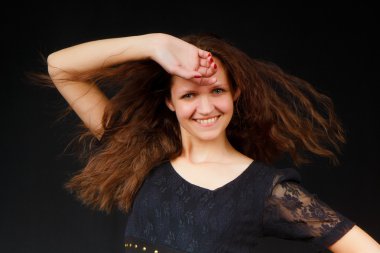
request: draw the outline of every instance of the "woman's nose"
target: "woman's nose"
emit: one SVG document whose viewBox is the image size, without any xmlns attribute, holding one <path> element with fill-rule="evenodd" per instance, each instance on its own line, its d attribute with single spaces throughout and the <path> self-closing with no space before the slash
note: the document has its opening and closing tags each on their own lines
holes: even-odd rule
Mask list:
<svg viewBox="0 0 380 253">
<path fill-rule="evenodd" d="M 200 96 L 200 100 L 198 106 L 198 112 L 205 115 L 209 114 L 214 110 L 214 106 L 212 101 L 209 97 L 205 96 Z"/>
</svg>

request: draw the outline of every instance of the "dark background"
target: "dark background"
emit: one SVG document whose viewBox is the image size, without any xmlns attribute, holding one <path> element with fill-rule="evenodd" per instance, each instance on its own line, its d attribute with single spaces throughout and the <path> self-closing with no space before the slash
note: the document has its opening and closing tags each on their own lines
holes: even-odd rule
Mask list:
<svg viewBox="0 0 380 253">
<path fill-rule="evenodd" d="M 71 152 L 63 152 L 74 130 L 73 125 L 79 120 L 74 114 L 59 123 L 54 124 L 60 110 L 67 105 L 56 90 L 36 87 L 27 82 L 24 77 L 24 72 L 44 70 L 39 53 L 46 55 L 56 50 L 90 40 L 158 32 L 181 35 L 193 32 L 213 32 L 227 39 L 253 57 L 275 62 L 286 71 L 307 80 L 319 90 L 333 99 L 337 115 L 341 119 L 346 130 L 348 141 L 340 158 L 342 165 L 332 168 L 327 161 L 316 159 L 313 166 L 304 166 L 300 168 L 304 186 L 333 208 L 352 220 L 378 241 L 380 241 L 379 167 L 378 163 L 379 151 L 379 97 L 377 92 L 379 83 L 378 67 L 379 45 L 376 39 L 379 21 L 375 7 L 364 3 L 334 7 L 323 5 L 306 6 L 298 5 L 240 4 L 236 1 L 226 3 L 205 1 L 200 3 L 131 2 L 115 3 L 108 1 L 101 4 L 85 4 L 63 2 L 52 5 L 22 4 L 2 8 L 1 22 L 2 96 L 2 130 L 0 161 L 1 166 L 0 252 L 82 252 L 122 252 L 125 216 L 117 210 L 109 215 L 91 210 L 82 205 L 63 189 L 63 183 L 81 166 Z M 305 243 L 275 239 L 264 239 L 256 252 L 312 252 L 316 252 L 316 247 Z"/>
</svg>

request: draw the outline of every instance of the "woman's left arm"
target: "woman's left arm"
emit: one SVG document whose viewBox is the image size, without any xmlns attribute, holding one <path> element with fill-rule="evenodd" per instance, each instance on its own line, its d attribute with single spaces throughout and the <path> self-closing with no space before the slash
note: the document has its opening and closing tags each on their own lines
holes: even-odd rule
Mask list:
<svg viewBox="0 0 380 253">
<path fill-rule="evenodd" d="M 334 253 L 380 253 L 380 245 L 375 240 L 359 227 L 356 224 L 351 230 L 347 232 L 344 236 L 337 241 L 327 248 Z"/>
</svg>

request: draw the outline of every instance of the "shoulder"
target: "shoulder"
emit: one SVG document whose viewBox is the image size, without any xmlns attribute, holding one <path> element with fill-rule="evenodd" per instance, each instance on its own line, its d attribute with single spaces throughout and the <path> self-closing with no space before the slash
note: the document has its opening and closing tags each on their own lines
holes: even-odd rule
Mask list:
<svg viewBox="0 0 380 253">
<path fill-rule="evenodd" d="M 278 166 L 268 164 L 260 161 L 256 161 L 256 168 L 260 171 L 258 172 L 271 180 L 273 184 L 277 184 L 286 181 L 294 181 L 300 183 L 302 180 L 301 174 L 298 172 L 296 168 L 290 167 L 276 167 Z"/>
<path fill-rule="evenodd" d="M 170 166 L 170 161 L 168 160 L 162 160 L 164 161 L 160 161 L 153 165 L 150 171 L 150 173 L 160 173 L 164 171 L 168 170 L 168 169 Z"/>
<path fill-rule="evenodd" d="M 302 178 L 300 174 L 296 168 L 290 167 L 279 167 L 259 161 L 256 161 L 255 168 L 255 174 L 254 178 L 256 178 L 256 184 L 261 184 L 266 190 L 266 197 L 270 194 L 276 186 L 281 185 L 287 182 L 294 182 L 298 184 L 302 184 Z"/>
</svg>

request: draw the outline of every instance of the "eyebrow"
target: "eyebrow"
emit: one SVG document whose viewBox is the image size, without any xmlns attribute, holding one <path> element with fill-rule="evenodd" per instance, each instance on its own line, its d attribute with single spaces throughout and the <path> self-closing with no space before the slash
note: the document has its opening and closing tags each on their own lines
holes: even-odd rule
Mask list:
<svg viewBox="0 0 380 253">
<path fill-rule="evenodd" d="M 225 88 L 229 88 L 229 85 L 228 85 L 224 83 L 217 83 L 215 84 L 216 83 L 209 85 L 203 85 L 200 87 L 210 87 L 214 89 L 215 88 L 221 88 L 221 87 Z M 185 90 L 190 90 L 194 91 L 198 88 L 193 89 L 195 88 L 187 88 L 183 87 L 185 88 L 181 89 L 181 92 Z M 195 87 L 199 87 L 198 85 Z"/>
<path fill-rule="evenodd" d="M 211 90 L 221 88 L 227 90 L 229 90 L 230 87 L 226 84 L 218 83 L 219 84 L 214 84 L 208 85 L 205 87 L 210 87 Z M 179 95 L 190 93 L 194 93 L 198 92 L 198 90 L 191 87 L 192 88 L 185 88 L 185 87 L 181 89 L 178 92 Z"/>
<path fill-rule="evenodd" d="M 226 85 L 228 88 L 228 85 L 223 83 L 219 83 L 217 84 L 213 84 L 212 87 L 215 88 L 226 88 Z"/>
</svg>

